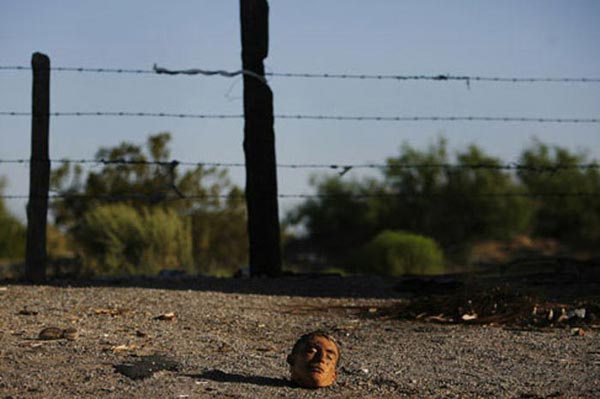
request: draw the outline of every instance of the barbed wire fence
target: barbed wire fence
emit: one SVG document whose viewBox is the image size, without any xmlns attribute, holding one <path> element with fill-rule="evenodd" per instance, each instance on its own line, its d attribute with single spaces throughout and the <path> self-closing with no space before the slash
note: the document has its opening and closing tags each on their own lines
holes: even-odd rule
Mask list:
<svg viewBox="0 0 600 399">
<path fill-rule="evenodd" d="M 522 170 L 532 172 L 547 173 L 555 173 L 562 170 L 581 169 L 600 169 L 600 165 L 596 163 L 573 164 L 567 165 L 530 165 L 513 162 L 504 164 L 468 163 L 460 163 L 456 164 L 448 163 L 428 163 L 378 164 L 374 163 L 354 164 L 289 164 L 283 163 L 275 165 L 279 168 L 302 169 L 412 169 L 419 169 L 423 168 L 428 169 L 434 168 L 449 169 L 480 169 L 503 170 Z M 50 159 L 51 163 L 96 164 L 109 165 L 113 164 L 128 165 L 144 165 L 167 166 L 173 167 L 173 165 L 234 168 L 244 167 L 245 163 L 211 162 L 194 162 L 173 160 L 165 161 L 132 160 L 128 159 L 110 159 L 100 158 L 98 159 Z M 21 158 L 22 159 L 0 159 L 0 164 L 28 164 L 37 160 Z"/>
<path fill-rule="evenodd" d="M 441 169 L 446 171 L 471 170 L 484 170 L 518 172 L 553 175 L 566 171 L 573 171 L 600 170 L 600 163 L 590 163 L 559 165 L 535 165 L 512 162 L 503 164 L 489 163 L 376 163 L 350 164 L 292 164 L 282 163 L 275 165 L 279 169 L 322 169 L 336 171 L 339 176 L 343 176 L 352 170 L 367 169 L 381 171 L 431 169 Z M 245 163 L 225 162 L 195 162 L 174 160 L 158 161 L 123 159 L 100 159 L 49 159 L 51 165 L 58 164 L 102 165 L 130 165 L 159 166 L 171 171 L 180 166 L 190 167 L 223 168 L 245 168 Z M 547 197 L 571 197 L 600 196 L 600 193 L 590 192 L 577 192 L 573 193 L 559 192 L 537 193 L 523 192 L 525 193 L 462 193 L 461 196 L 495 197 L 511 197 L 516 196 L 540 198 Z M 278 194 L 278 198 L 288 199 L 332 198 L 341 197 L 366 198 L 399 197 L 408 194 L 404 193 L 388 193 L 349 195 L 334 195 L 318 194 L 286 193 Z M 244 200 L 244 196 L 233 197 L 229 195 L 187 195 L 178 191 L 173 180 L 171 183 L 177 196 L 169 200 L 188 199 L 204 199 L 211 198 Z M 116 201 L 130 199 L 140 199 L 155 203 L 156 195 L 149 195 L 130 193 L 125 195 L 96 195 L 100 199 Z M 23 158 L 19 159 L 0 159 L 0 164 L 15 164 L 26 165 L 44 161 Z M 72 194 L 49 194 L 48 199 L 56 199 L 74 197 L 86 199 L 93 198 L 93 195 Z M 26 199 L 30 196 L 23 194 L 14 194 L 10 195 L 0 195 L 1 199 Z M 410 194 L 417 197 L 419 194 Z"/>
<path fill-rule="evenodd" d="M 504 77 L 439 74 L 435 75 L 407 75 L 357 74 L 289 72 L 265 72 L 265 76 L 291 78 L 330 79 L 365 80 L 422 81 L 444 81 L 514 83 L 600 83 L 600 78 L 590 77 Z M 221 70 L 197 69 L 172 70 L 154 65 L 153 69 L 100 68 L 78 67 L 52 67 L 51 71 L 58 72 L 103 73 L 112 74 L 138 74 L 199 75 L 212 76 L 233 77 L 245 74 L 255 77 L 262 81 L 262 77 L 250 71 L 242 70 L 233 71 Z M 31 71 L 31 66 L 0 66 L 0 71 Z"/>
<path fill-rule="evenodd" d="M 600 118 L 557 118 L 535 117 L 518 117 L 468 116 L 360 116 L 326 115 L 281 114 L 273 116 L 277 119 L 334 121 L 377 122 L 500 122 L 549 123 L 586 123 L 595 124 L 600 123 Z M 34 118 L 53 117 L 141 117 L 168 118 L 217 119 L 244 119 L 243 114 L 203 114 L 181 113 L 143 112 L 110 111 L 72 112 L 51 112 L 45 115 L 35 115 L 30 112 L 0 111 L 0 116 L 29 116 Z"/>
<path fill-rule="evenodd" d="M 198 75 L 230 78 L 238 76 L 244 76 L 268 86 L 268 78 L 413 81 L 464 82 L 469 88 L 473 82 L 488 82 L 502 84 L 595 84 L 600 83 L 600 78 L 588 77 L 511 77 L 440 75 L 403 75 L 273 72 L 266 72 L 262 75 L 243 69 L 234 71 L 199 69 L 171 70 L 154 65 L 152 69 L 66 67 L 51 67 L 37 67 L 37 72 L 92 73 L 104 74 L 167 75 Z M 323 121 L 391 123 L 410 122 L 463 122 L 573 124 L 600 124 L 600 118 L 565 118 L 545 117 L 452 115 L 448 116 L 344 115 L 278 114 L 273 117 L 278 119 Z M 502 164 L 452 164 L 448 163 L 396 164 L 352 164 L 336 163 L 332 164 L 276 164 L 275 168 L 302 169 L 328 169 L 337 171 L 341 176 L 354 169 L 435 169 L 457 170 L 462 169 L 506 171 L 555 174 L 567 170 L 598 170 L 600 166 L 596 163 L 569 165 L 528 165 L 516 163 Z M 34 107 L 32 112 L 8 110 L 0 110 L 0 117 L 30 117 L 34 123 L 47 122 L 52 117 L 86 117 L 220 119 L 244 119 L 244 114 L 211 114 L 115 111 L 68 111 L 52 112 Z M 122 159 L 50 159 L 46 157 L 34 157 L 30 159 L 0 159 L 0 164 L 29 164 L 33 175 L 38 163 L 43 167 L 61 163 L 97 165 L 153 165 L 173 169 L 179 166 L 232 168 L 246 168 L 246 163 L 165 161 L 145 161 Z M 53 193 L 48 189 L 46 193 L 14 194 L 0 195 L 1 199 L 29 199 L 31 209 L 47 206 L 47 201 L 74 197 L 82 199 L 98 199 L 110 201 L 139 200 L 154 202 L 159 198 L 155 194 L 130 193 L 115 195 L 102 194 L 96 195 Z M 548 192 L 544 193 L 462 193 L 461 196 L 500 197 L 526 196 L 535 198 L 542 197 L 579 197 L 600 196 L 597 192 Z M 208 198 L 231 199 L 229 195 L 190 195 L 180 192 L 173 186 L 175 195 L 171 197 L 161 197 L 160 201 L 191 200 L 203 200 Z M 347 197 L 348 195 L 277 193 L 277 199 L 302 199 Z M 351 196 L 358 199 L 375 198 L 390 198 L 408 195 L 404 193 L 364 193 Z M 0 66 L 0 71 L 33 71 L 33 66 Z M 247 200 L 247 195 L 235 199 Z"/>
<path fill-rule="evenodd" d="M 266 72 L 264 76 L 286 78 L 368 80 L 423 81 L 432 81 L 447 82 L 453 81 L 507 83 L 519 84 L 524 83 L 563 83 L 574 84 L 600 83 L 600 78 L 588 77 L 507 77 L 452 75 L 447 74 L 427 75 L 342 74 L 338 73 Z M 494 116 L 380 116 L 280 114 L 273 116 L 278 119 L 369 122 L 505 122 L 528 123 L 590 124 L 600 123 L 600 118 L 565 118 Z M 354 169 L 426 169 L 439 168 L 448 170 L 455 169 L 484 169 L 522 171 L 554 174 L 562 170 L 573 169 L 598 169 L 598 165 L 594 163 L 577 165 L 524 165 L 516 163 L 497 165 L 471 164 L 276 164 L 276 168 L 301 169 L 326 169 L 339 170 L 340 176 Z M 25 111 L 7 111 L 1 110 L 0 116 L 41 118 L 54 117 L 123 117 L 146 118 L 239 119 L 245 118 L 243 114 L 210 114 L 120 111 L 93 111 L 49 112 L 43 115 Z M 228 78 L 246 75 L 267 84 L 263 77 L 247 70 L 228 71 L 224 70 L 195 69 L 171 70 L 156 65 L 151 69 L 68 67 L 49 67 L 48 72 L 68 72 L 106 74 L 165 75 L 190 75 L 219 76 Z M 198 166 L 230 168 L 246 167 L 245 163 L 209 162 L 151 161 L 75 159 L 50 160 L 51 164 L 62 163 L 95 164 L 142 164 L 164 166 Z M 0 65 L 0 71 L 33 71 L 31 66 L 10 66 Z M 26 164 L 36 161 L 29 159 L 0 159 L 0 164 Z M 310 198 L 311 194 L 291 194 L 280 194 L 278 198 Z M 23 195 L 1 195 L 5 199 L 22 199 L 28 197 Z M 531 194 L 524 193 L 519 195 L 543 196 L 543 193 Z M 565 195 L 565 193 L 549 193 L 548 196 Z M 57 194 L 48 198 L 61 198 Z M 582 195 L 598 195 L 595 193 L 586 193 Z"/>
</svg>

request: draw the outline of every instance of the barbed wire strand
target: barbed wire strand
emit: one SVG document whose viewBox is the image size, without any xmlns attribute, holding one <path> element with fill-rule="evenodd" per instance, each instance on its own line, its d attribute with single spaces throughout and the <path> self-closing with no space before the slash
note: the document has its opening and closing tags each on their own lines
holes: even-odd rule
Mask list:
<svg viewBox="0 0 600 399">
<path fill-rule="evenodd" d="M 600 118 L 556 118 L 534 117 L 501 117 L 479 116 L 341 116 L 319 115 L 276 115 L 275 117 L 279 119 L 318 120 L 341 121 L 364 121 L 387 122 L 419 122 L 424 121 L 457 122 L 461 121 L 476 122 L 523 122 L 546 123 L 600 123 Z"/>
<path fill-rule="evenodd" d="M 590 77 L 501 77 L 456 75 L 448 74 L 426 75 L 364 74 L 336 73 L 314 73 L 292 72 L 266 72 L 265 76 L 292 78 L 325 79 L 379 80 L 414 81 L 424 80 L 429 81 L 473 81 L 507 83 L 600 83 L 600 78 Z M 153 69 L 102 68 L 74 67 L 51 67 L 51 71 L 66 72 L 98 73 L 135 74 L 161 74 L 174 75 L 178 74 L 195 75 L 234 77 L 242 74 L 246 74 L 265 79 L 251 71 L 240 70 L 236 71 L 197 69 L 173 70 L 159 67 L 155 64 Z M 20 71 L 31 70 L 31 66 L 0 66 L 0 70 L 9 71 Z"/>
<path fill-rule="evenodd" d="M 600 118 L 552 118 L 540 117 L 478 116 L 355 116 L 321 115 L 283 114 L 273 116 L 277 119 L 290 120 L 346 121 L 365 122 L 421 122 L 425 121 L 432 122 L 512 122 L 535 123 L 568 123 L 593 124 L 600 123 Z M 90 117 L 94 116 L 119 117 L 142 117 L 175 118 L 218 119 L 244 119 L 243 114 L 203 114 L 181 113 L 149 112 L 109 111 L 97 111 L 95 112 L 52 112 L 39 117 Z M 0 111 L 0 116 L 32 116 L 32 112 L 6 111 Z"/>
<path fill-rule="evenodd" d="M 534 198 L 553 197 L 557 198 L 576 197 L 595 197 L 600 196 L 600 192 L 556 192 L 538 193 L 516 192 L 509 192 L 505 193 L 446 193 L 442 194 L 426 193 L 376 193 L 354 194 L 277 194 L 278 199 L 314 199 L 343 198 L 358 199 L 381 198 L 416 198 L 440 196 L 461 198 L 466 197 L 502 197 L 506 198 L 515 197 L 529 197 Z M 131 193 L 118 195 L 110 194 L 97 194 L 93 195 L 87 194 L 50 194 L 46 196 L 33 196 L 33 198 L 58 199 L 72 198 L 89 199 L 98 199 L 115 201 L 134 200 L 145 200 L 151 202 L 155 202 L 179 200 L 226 199 L 234 199 L 245 200 L 247 196 L 241 195 L 213 194 L 199 195 L 186 195 L 182 194 L 171 197 L 166 196 L 165 191 L 152 194 Z M 19 200 L 32 198 L 28 195 L 0 195 L 0 199 L 15 200 Z"/>
<path fill-rule="evenodd" d="M 53 112 L 44 115 L 40 115 L 40 117 L 83 117 L 98 116 L 121 117 L 147 117 L 170 118 L 186 118 L 209 119 L 240 119 L 244 116 L 240 114 L 196 114 L 174 113 L 152 112 L 139 112 L 117 111 L 110 111 L 108 112 L 100 111 L 98 112 Z M 34 115 L 30 112 L 1 111 L 0 116 L 32 116 Z"/>
<path fill-rule="evenodd" d="M 491 82 L 514 83 L 537 83 L 541 82 L 566 83 L 596 83 L 600 82 L 600 78 L 564 78 L 542 77 L 498 77 L 476 76 L 464 76 L 444 74 L 434 75 L 392 75 L 370 74 L 309 73 L 286 73 L 271 72 L 264 74 L 267 76 L 297 78 L 326 79 L 343 79 L 366 80 L 395 80 L 400 81 L 417 80 L 440 81 L 476 81 Z"/>
<path fill-rule="evenodd" d="M 501 164 L 471 163 L 454 164 L 448 163 L 403 163 L 379 164 L 375 163 L 353 164 L 333 164 L 329 163 L 315 164 L 276 164 L 277 168 L 298 169 L 330 169 L 337 170 L 341 169 L 343 174 L 354 169 L 446 169 L 450 170 L 469 169 L 501 170 L 508 171 L 546 172 L 553 173 L 566 170 L 583 170 L 600 169 L 600 164 L 594 162 L 581 164 L 559 165 L 530 165 L 514 162 Z M 190 162 L 174 160 L 164 161 L 132 160 L 124 159 L 50 159 L 50 163 L 75 164 L 118 165 L 143 165 L 167 167 L 171 169 L 179 165 L 183 166 L 206 167 L 240 168 L 245 167 L 245 163 L 225 162 Z M 21 158 L 23 159 L 0 159 L 0 164 L 28 164 L 37 160 Z M 41 163 L 47 160 L 40 160 Z"/>
<path fill-rule="evenodd" d="M 98 68 L 76 67 L 51 67 L 50 70 L 60 72 L 70 72 L 93 73 L 103 73 L 126 74 L 156 74 L 153 70 L 136 69 L 116 68 Z M 0 66 L 0 70 L 7 71 L 27 71 L 32 70 L 32 67 L 28 66 Z"/>
</svg>

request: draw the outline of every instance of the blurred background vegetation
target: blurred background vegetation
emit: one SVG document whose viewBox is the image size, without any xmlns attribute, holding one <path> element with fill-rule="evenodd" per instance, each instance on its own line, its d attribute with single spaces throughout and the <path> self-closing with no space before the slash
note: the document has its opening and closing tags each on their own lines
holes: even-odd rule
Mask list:
<svg viewBox="0 0 600 399">
<path fill-rule="evenodd" d="M 26 228 L 19 220 L 10 214 L 6 208 L 4 201 L 0 198 L 0 259 L 7 261 L 14 261 L 24 258 L 25 253 L 26 233 Z M 4 177 L 0 177 L 0 194 L 3 194 L 6 183 L 6 179 Z"/>
<path fill-rule="evenodd" d="M 397 155 L 387 159 L 378 176 L 352 179 L 341 174 L 315 175 L 311 183 L 318 195 L 306 200 L 286 215 L 283 224 L 285 270 L 304 272 L 364 273 L 386 275 L 433 274 L 505 262 L 522 255 L 557 256 L 585 259 L 599 256 L 600 228 L 600 175 L 597 163 L 586 155 L 535 141 L 521 153 L 518 167 L 509 167 L 474 145 L 450 155 L 446 140 L 440 139 L 427 148 L 418 149 L 404 143 Z M 79 164 L 62 163 L 52 171 L 51 190 L 60 195 L 51 202 L 52 222 L 48 226 L 49 275 L 93 276 L 152 275 L 166 271 L 229 276 L 247 264 L 246 216 L 242 189 L 231 183 L 225 169 L 200 165 L 185 170 L 169 159 L 170 133 L 160 133 L 149 137 L 145 146 L 123 142 L 116 147 L 99 149 L 95 157 L 101 167 L 87 171 Z M 9 213 L 0 198 L 0 263 L 4 276 L 15 277 L 21 273 L 25 247 L 25 225 Z M 0 194 L 6 181 L 0 178 Z"/>
<path fill-rule="evenodd" d="M 388 158 L 380 177 L 351 180 L 339 175 L 319 176 L 312 181 L 318 196 L 307 200 L 287 216 L 287 227 L 301 227 L 302 234 L 288 240 L 285 253 L 288 261 L 314 267 L 334 267 L 344 270 L 396 275 L 406 273 L 433 273 L 466 269 L 479 265 L 509 261 L 520 256 L 548 256 L 587 259 L 598 256 L 600 237 L 600 175 L 597 162 L 592 160 L 584 153 L 572 153 L 565 149 L 534 141 L 522 152 L 517 166 L 509 167 L 473 144 L 451 157 L 444 139 L 440 140 L 422 151 L 404 143 L 397 156 Z M 403 256 L 414 257 L 417 268 L 407 263 Z M 355 265 L 357 259 L 364 263 L 362 268 Z M 440 267 L 440 255 L 444 263 Z"/>
</svg>

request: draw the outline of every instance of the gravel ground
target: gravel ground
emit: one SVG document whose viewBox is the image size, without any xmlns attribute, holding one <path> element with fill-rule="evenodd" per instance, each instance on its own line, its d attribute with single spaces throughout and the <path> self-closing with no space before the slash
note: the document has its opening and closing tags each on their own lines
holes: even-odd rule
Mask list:
<svg viewBox="0 0 600 399">
<path fill-rule="evenodd" d="M 38 286 L 13 284 L 0 285 L 0 398 L 345 398 L 480 398 L 600 398 L 600 330 L 588 327 L 584 336 L 574 336 L 569 328 L 519 329 L 504 327 L 452 325 L 397 320 L 380 317 L 379 310 L 405 300 L 394 288 L 394 281 L 377 278 L 295 277 L 276 279 L 199 279 L 187 282 L 141 282 Z M 290 386 L 285 359 L 298 335 L 317 329 L 331 331 L 343 345 L 338 381 L 333 387 L 319 390 L 307 390 Z M 164 359 L 167 370 L 157 371 L 147 378 L 132 379 L 122 373 L 154 355 L 158 366 Z M 77 339 L 38 340 L 39 331 L 50 326 L 78 329 Z"/>
</svg>

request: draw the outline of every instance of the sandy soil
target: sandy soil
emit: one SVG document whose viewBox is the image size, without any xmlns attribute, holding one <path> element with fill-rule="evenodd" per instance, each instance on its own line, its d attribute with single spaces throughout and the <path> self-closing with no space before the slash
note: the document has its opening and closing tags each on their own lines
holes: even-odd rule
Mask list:
<svg viewBox="0 0 600 399">
<path fill-rule="evenodd" d="M 338 277 L 304 277 L 274 279 L 198 279 L 191 281 L 135 281 L 42 285 L 0 284 L 0 398 L 372 398 L 403 397 L 412 398 L 600 398 L 600 331 L 597 326 L 584 326 L 584 335 L 575 335 L 570 327 L 554 328 L 534 328 L 507 326 L 439 324 L 395 319 L 382 310 L 406 301 L 406 293 L 394 289 L 398 281 L 373 277 L 342 278 Z M 341 341 L 342 353 L 338 382 L 331 389 L 307 390 L 290 386 L 285 358 L 298 335 L 316 329 L 331 331 Z M 79 335 L 73 339 L 39 340 L 38 333 L 51 325 L 61 329 L 75 328 Z"/>
</svg>

